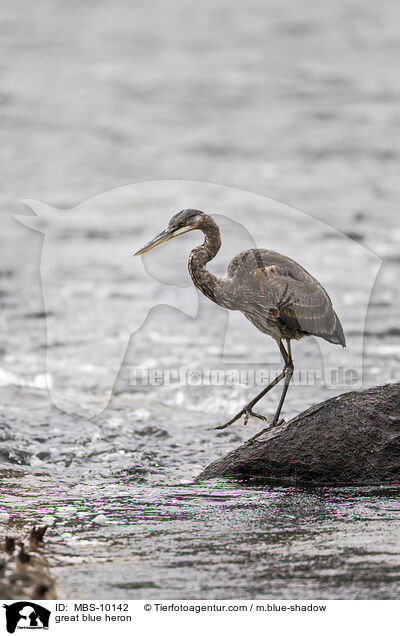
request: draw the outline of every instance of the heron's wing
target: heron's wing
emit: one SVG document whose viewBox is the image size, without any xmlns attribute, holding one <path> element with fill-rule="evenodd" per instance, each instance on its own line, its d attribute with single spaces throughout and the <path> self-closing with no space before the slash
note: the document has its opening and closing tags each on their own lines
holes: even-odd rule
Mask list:
<svg viewBox="0 0 400 636">
<path fill-rule="evenodd" d="M 269 303 L 274 302 L 279 322 L 283 323 L 286 327 L 294 331 L 300 331 L 322 337 L 334 342 L 339 341 L 342 345 L 344 338 L 341 326 L 337 334 L 337 328 L 340 323 L 333 309 L 331 301 L 325 289 L 309 273 L 295 271 L 290 267 L 284 267 L 279 266 L 269 266 L 264 269 L 264 275 L 263 287 L 266 295 L 269 299 Z M 340 337 L 340 331 L 343 337 Z"/>
<path fill-rule="evenodd" d="M 238 256 L 242 259 L 232 263 L 237 273 L 243 272 L 249 287 L 249 295 L 258 307 L 258 312 L 262 307 L 281 324 L 293 332 L 302 332 L 319 336 L 335 343 L 345 345 L 343 330 L 327 293 L 320 283 L 296 262 L 289 258 L 268 250 L 251 250 Z"/>
</svg>

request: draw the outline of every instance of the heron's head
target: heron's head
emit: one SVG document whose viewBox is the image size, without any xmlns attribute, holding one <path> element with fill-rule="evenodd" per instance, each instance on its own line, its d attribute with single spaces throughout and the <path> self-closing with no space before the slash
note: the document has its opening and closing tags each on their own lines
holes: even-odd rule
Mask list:
<svg viewBox="0 0 400 636">
<path fill-rule="evenodd" d="M 135 256 L 140 255 L 169 240 L 195 229 L 199 228 L 202 218 L 203 213 L 201 211 L 193 209 L 186 209 L 179 212 L 172 217 L 167 227 L 143 247 L 134 254 Z"/>
</svg>

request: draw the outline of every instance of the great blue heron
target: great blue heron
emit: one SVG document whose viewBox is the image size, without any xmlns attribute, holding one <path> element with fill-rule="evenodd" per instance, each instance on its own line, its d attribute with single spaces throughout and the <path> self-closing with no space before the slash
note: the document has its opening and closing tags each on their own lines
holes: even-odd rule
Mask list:
<svg viewBox="0 0 400 636">
<path fill-rule="evenodd" d="M 202 230 L 205 238 L 203 244 L 193 249 L 189 257 L 188 266 L 191 277 L 195 285 L 203 294 L 222 307 L 232 310 L 238 310 L 262 332 L 267 334 L 276 340 L 284 361 L 284 368 L 280 374 L 230 420 L 217 428 L 226 428 L 244 415 L 244 424 L 252 416 L 265 420 L 264 416 L 253 411 L 254 405 L 280 381 L 284 380 L 283 391 L 272 423 L 267 430 L 277 425 L 285 398 L 294 370 L 291 348 L 291 339 L 298 340 L 305 336 L 316 335 L 334 344 L 346 345 L 343 329 L 328 294 L 318 281 L 301 266 L 290 258 L 270 250 L 252 249 L 242 252 L 233 258 L 228 267 L 226 277 L 221 279 L 207 271 L 206 264 L 215 257 L 222 245 L 218 226 L 211 216 L 195 209 L 185 209 L 174 215 L 166 228 L 134 255 L 139 255 L 175 237 L 195 229 Z M 286 340 L 287 348 L 283 344 L 282 339 Z"/>
</svg>

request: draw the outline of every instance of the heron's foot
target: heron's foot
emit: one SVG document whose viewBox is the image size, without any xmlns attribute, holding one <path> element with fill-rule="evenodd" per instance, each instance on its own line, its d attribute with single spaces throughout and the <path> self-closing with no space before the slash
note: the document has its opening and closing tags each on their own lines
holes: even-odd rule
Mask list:
<svg viewBox="0 0 400 636">
<path fill-rule="evenodd" d="M 250 416 L 266 421 L 267 419 L 266 417 L 253 411 L 252 409 L 247 409 L 245 412 L 245 416 L 243 424 L 246 425 Z"/>
<path fill-rule="evenodd" d="M 258 432 L 256 435 L 251 438 L 251 440 L 253 440 L 257 438 L 263 434 L 272 430 L 273 429 L 278 427 L 285 423 L 287 423 L 286 422 L 283 418 L 276 422 L 273 419 L 273 422 L 267 427 Z"/>
<path fill-rule="evenodd" d="M 250 407 L 245 407 L 240 411 L 229 421 L 225 424 L 216 427 L 215 426 L 216 430 L 220 430 L 224 429 L 228 427 L 244 415 L 244 419 L 243 423 L 245 426 L 248 422 L 250 416 L 252 416 L 260 419 L 266 421 L 266 417 L 253 411 Z"/>
<path fill-rule="evenodd" d="M 286 422 L 284 418 L 282 418 L 279 420 L 275 418 L 274 418 L 271 424 L 268 428 L 271 430 L 276 427 L 280 426 Z"/>
</svg>

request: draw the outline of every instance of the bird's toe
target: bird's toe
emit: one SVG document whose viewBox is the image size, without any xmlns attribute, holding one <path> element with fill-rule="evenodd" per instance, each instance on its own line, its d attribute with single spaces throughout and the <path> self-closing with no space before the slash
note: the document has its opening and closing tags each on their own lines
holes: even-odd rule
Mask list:
<svg viewBox="0 0 400 636">
<path fill-rule="evenodd" d="M 245 421 L 244 423 L 246 424 L 248 420 L 249 416 L 252 416 L 262 420 L 266 421 L 267 418 L 264 416 L 255 412 L 250 409 L 246 411 Z"/>
</svg>

